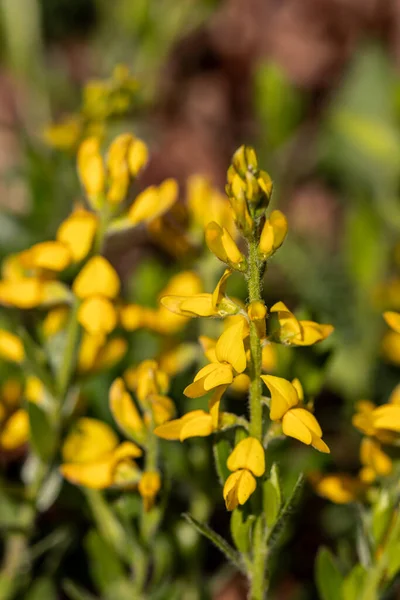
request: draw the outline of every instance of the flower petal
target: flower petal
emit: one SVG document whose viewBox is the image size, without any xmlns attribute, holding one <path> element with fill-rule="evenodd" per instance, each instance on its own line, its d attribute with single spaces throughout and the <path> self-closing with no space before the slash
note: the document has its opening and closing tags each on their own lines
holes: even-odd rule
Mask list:
<svg viewBox="0 0 400 600">
<path fill-rule="evenodd" d="M 246 469 L 252 472 L 255 476 L 260 477 L 265 471 L 265 451 L 259 440 L 253 437 L 247 437 L 239 442 L 228 458 L 227 463 L 228 470 L 234 471 L 241 469 Z"/>
<path fill-rule="evenodd" d="M 244 322 L 242 318 L 239 321 L 225 330 L 218 340 L 216 346 L 216 356 L 219 362 L 227 362 L 234 368 L 237 373 L 243 372 L 246 368 L 246 357 L 243 340 Z"/>
<path fill-rule="evenodd" d="M 271 420 L 280 420 L 290 408 L 296 406 L 299 402 L 299 398 L 296 389 L 293 384 L 283 378 L 270 375 L 262 375 L 261 378 L 269 389 L 271 395 L 270 412 L 270 416 Z"/>
</svg>

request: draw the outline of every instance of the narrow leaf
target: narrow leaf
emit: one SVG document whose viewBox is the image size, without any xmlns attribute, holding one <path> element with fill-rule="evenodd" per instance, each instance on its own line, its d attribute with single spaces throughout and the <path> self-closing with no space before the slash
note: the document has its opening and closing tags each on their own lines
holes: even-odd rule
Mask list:
<svg viewBox="0 0 400 600">
<path fill-rule="evenodd" d="M 326 548 L 321 548 L 317 555 L 315 566 L 315 578 L 317 587 L 321 600 L 342 600 L 342 591 L 343 578 L 336 564 L 335 559 L 330 551 Z"/>
<path fill-rule="evenodd" d="M 199 522 L 186 512 L 182 516 L 201 534 L 214 544 L 226 557 L 230 561 L 241 571 L 244 572 L 244 567 L 240 555 L 218 534 L 207 525 Z"/>
<path fill-rule="evenodd" d="M 300 494 L 303 487 L 304 479 L 303 474 L 300 474 L 293 489 L 291 494 L 281 509 L 275 524 L 270 531 L 268 538 L 268 545 L 270 549 L 277 544 L 282 533 L 286 522 L 299 500 Z"/>
<path fill-rule="evenodd" d="M 30 442 L 35 451 L 44 462 L 48 462 L 54 453 L 56 441 L 56 434 L 55 429 L 51 424 L 49 416 L 42 407 L 32 402 L 28 402 L 28 410 L 30 429 Z"/>
</svg>

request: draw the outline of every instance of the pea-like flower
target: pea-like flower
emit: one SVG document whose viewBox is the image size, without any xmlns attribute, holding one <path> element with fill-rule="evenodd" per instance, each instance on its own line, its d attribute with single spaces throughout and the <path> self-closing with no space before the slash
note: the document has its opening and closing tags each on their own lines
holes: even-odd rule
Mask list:
<svg viewBox="0 0 400 600">
<path fill-rule="evenodd" d="M 333 326 L 328 324 L 319 324 L 315 322 L 307 320 L 298 320 L 295 316 L 286 306 L 283 302 L 278 302 L 270 308 L 270 313 L 277 313 L 280 327 L 279 331 L 273 334 L 280 342 L 288 345 L 303 346 L 311 345 L 326 339 L 334 330 Z"/>
<path fill-rule="evenodd" d="M 223 495 L 226 505 L 227 510 L 234 510 L 237 506 L 245 503 L 256 488 L 256 481 L 255 477 L 259 477 L 263 475 L 265 471 L 265 454 L 264 449 L 259 441 L 253 437 L 249 437 L 240 441 L 228 457 L 227 464 L 228 469 L 233 472 L 226 480 L 223 491 Z"/>
<path fill-rule="evenodd" d="M 285 435 L 295 438 L 307 445 L 311 445 L 318 450 L 325 453 L 330 453 L 329 448 L 322 439 L 322 431 L 317 420 L 311 412 L 305 408 L 301 406 L 303 392 L 300 382 L 297 380 L 291 383 L 283 378 L 270 375 L 262 375 L 261 378 L 269 389 L 271 395 L 270 408 L 270 418 L 274 421 L 281 421 L 282 425 L 282 430 Z"/>
</svg>

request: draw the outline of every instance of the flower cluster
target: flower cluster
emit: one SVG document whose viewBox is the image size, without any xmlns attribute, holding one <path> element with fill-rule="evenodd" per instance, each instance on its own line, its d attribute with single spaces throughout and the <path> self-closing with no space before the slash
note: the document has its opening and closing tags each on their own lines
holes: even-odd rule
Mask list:
<svg viewBox="0 0 400 600">
<path fill-rule="evenodd" d="M 199 398 L 211 392 L 208 411 L 201 409 L 191 411 L 180 418 L 168 421 L 158 426 L 154 431 L 158 436 L 170 440 L 183 440 L 196 436 L 206 436 L 235 427 L 244 427 L 247 437 L 236 445 L 227 461 L 227 468 L 233 472 L 225 481 L 224 496 L 228 510 L 232 510 L 239 504 L 243 504 L 256 489 L 256 477 L 263 477 L 265 470 L 265 449 L 264 440 L 268 429 L 262 406 L 269 405 L 269 419 L 278 434 L 277 427 L 284 434 L 295 438 L 323 452 L 330 452 L 322 437 L 322 431 L 309 406 L 304 403 L 302 385 L 296 380 L 292 383 L 282 378 L 270 375 L 262 375 L 263 351 L 275 343 L 296 346 L 310 345 L 324 340 L 334 329 L 329 325 L 320 325 L 312 321 L 301 321 L 280 301 L 269 309 L 270 316 L 277 315 L 276 326 L 267 327 L 267 308 L 261 296 L 261 279 L 266 263 L 283 244 L 287 231 L 287 222 L 283 213 L 274 209 L 267 219 L 265 214 L 272 190 L 272 183 L 268 174 L 258 168 L 256 155 L 252 148 L 242 146 L 235 154 L 228 172 L 227 194 L 229 199 L 218 213 L 231 216 L 225 223 L 213 221 L 204 224 L 206 244 L 218 259 L 225 264 L 225 270 L 212 293 L 194 293 L 187 289 L 185 294 L 168 294 L 161 298 L 161 304 L 173 313 L 182 317 L 220 317 L 226 320 L 226 326 L 217 341 L 203 336 L 200 340 L 209 363 L 202 367 L 183 393 L 190 398 Z M 243 415 L 238 416 L 221 410 L 222 399 L 228 387 L 234 386 L 241 378 L 250 392 L 250 421 Z M 246 278 L 250 301 L 245 305 L 227 294 L 228 280 L 235 271 Z M 261 395 L 261 379 L 270 391 L 270 399 L 263 399 Z M 247 255 L 242 251 L 238 232 L 247 246 Z M 237 231 L 232 230 L 232 220 L 236 223 Z"/>
</svg>

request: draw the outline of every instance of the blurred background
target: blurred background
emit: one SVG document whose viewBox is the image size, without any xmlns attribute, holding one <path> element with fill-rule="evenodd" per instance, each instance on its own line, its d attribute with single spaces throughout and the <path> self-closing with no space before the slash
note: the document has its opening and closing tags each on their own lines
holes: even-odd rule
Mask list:
<svg viewBox="0 0 400 600">
<path fill-rule="evenodd" d="M 359 437 L 350 424 L 355 402 L 363 398 L 383 403 L 398 380 L 400 360 L 400 335 L 387 332 L 381 316 L 382 310 L 400 310 L 400 1 L 393 0 L 113 0 L 0 0 L 0 258 L 50 237 L 81 195 L 74 164 L 79 140 L 108 123 L 104 134 L 107 141 L 120 131 L 131 131 L 146 140 L 151 150 L 151 160 L 139 182 L 141 187 L 172 177 L 179 179 L 183 206 L 187 177 L 198 172 L 223 191 L 227 167 L 234 150 L 244 142 L 256 146 L 260 164 L 274 179 L 273 208 L 280 208 L 288 217 L 290 233 L 284 247 L 273 260 L 264 290 L 268 304 L 282 298 L 296 312 L 336 326 L 333 338 L 322 346 L 296 353 L 294 362 L 282 353 L 280 374 L 299 375 L 308 393 L 316 397 L 316 411 L 333 454 L 327 460 L 299 451 L 291 459 L 298 471 L 306 460 L 311 467 L 332 470 L 357 470 Z M 320 541 L 333 545 L 338 537 L 352 531 L 351 509 L 330 505 L 307 491 L 302 513 L 283 550 L 284 563 L 277 565 L 276 598 L 313 598 L 313 557 Z M 112 238 L 106 252 L 124 279 L 130 297 L 139 302 L 151 302 L 171 273 L 177 272 L 175 250 L 158 243 L 144 231 Z M 98 90 L 100 80 L 124 87 L 113 68 L 124 63 L 138 84 L 128 81 L 121 106 L 104 114 Z M 244 597 L 240 582 L 233 575 L 217 600 L 239 600 Z M 132 361 L 151 356 L 152 340 L 141 334 L 139 351 L 133 348 Z M 198 567 L 198 573 L 215 573 L 221 558 L 210 553 Z M 225 530 L 227 521 L 220 506 L 213 516 L 215 526 Z M 174 228 L 182 226 L 179 212 L 171 217 Z M 71 551 L 62 567 L 73 572 Z"/>
</svg>

